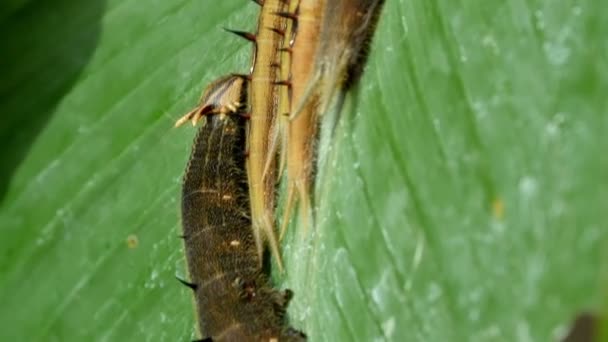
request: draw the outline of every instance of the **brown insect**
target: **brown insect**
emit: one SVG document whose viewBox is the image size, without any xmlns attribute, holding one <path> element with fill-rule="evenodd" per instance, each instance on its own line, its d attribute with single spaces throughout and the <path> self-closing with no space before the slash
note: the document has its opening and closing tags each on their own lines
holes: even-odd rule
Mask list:
<svg viewBox="0 0 608 342">
<path fill-rule="evenodd" d="M 276 150 L 271 146 L 276 140 L 278 126 L 277 113 L 280 94 L 277 86 L 284 85 L 279 78 L 281 74 L 281 56 L 284 38 L 286 34 L 286 19 L 279 13 L 284 13 L 288 7 L 290 1 L 282 0 L 265 0 L 259 2 L 261 6 L 257 32 L 253 34 L 239 34 L 254 42 L 253 64 L 251 74 L 250 98 L 251 114 L 250 126 L 248 143 L 249 155 L 247 166 L 250 190 L 251 212 L 258 253 L 262 254 L 264 243 L 267 243 L 280 269 L 283 269 L 274 224 L 276 161 Z"/>
<path fill-rule="evenodd" d="M 205 338 L 199 341 L 305 341 L 305 335 L 287 326 L 284 312 L 293 293 L 289 290 L 279 291 L 272 288 L 267 273 L 259 266 L 263 263 L 258 253 L 251 225 L 247 180 L 245 169 L 245 146 L 247 115 L 246 110 L 248 82 L 243 76 L 231 75 L 212 83 L 204 93 L 200 105 L 177 122 L 204 116 L 206 122 L 200 129 L 195 139 L 191 157 L 186 169 L 182 190 L 182 214 L 183 234 L 190 279 L 182 282 L 193 290 L 200 332 Z"/>
<path fill-rule="evenodd" d="M 262 254 L 267 244 L 280 269 L 284 269 L 274 227 L 275 179 L 276 169 L 276 145 L 272 147 L 278 135 L 277 116 L 279 105 L 279 93 L 278 86 L 288 85 L 278 79 L 281 77 L 281 55 L 284 51 L 283 42 L 287 29 L 286 18 L 281 15 L 289 6 L 290 0 L 254 0 L 261 8 L 258 23 L 258 28 L 256 33 L 232 30 L 226 30 L 254 43 L 251 72 L 249 76 L 250 86 L 248 101 L 250 108 L 251 119 L 249 125 L 247 172 L 250 187 L 251 213 L 254 234 L 258 253 Z"/>
<path fill-rule="evenodd" d="M 283 15 L 294 1 L 282 0 L 254 0 L 261 8 L 256 33 L 234 30 L 226 30 L 253 43 L 254 48 L 250 75 L 242 75 L 242 78 L 248 80 L 249 95 L 248 152 L 247 164 L 253 231 L 260 260 L 266 244 L 282 271 L 282 262 L 274 226 L 276 162 L 277 137 L 279 133 L 277 115 L 281 96 L 279 88 L 288 84 L 279 80 L 283 74 L 281 60 L 281 55 L 287 52 L 283 47 L 288 28 L 287 19 Z M 194 109 L 176 122 L 176 127 L 190 120 L 194 124 L 203 116 L 213 112 L 211 107 Z M 216 82 L 204 93 L 201 100 L 206 99 L 213 103 L 212 97 L 225 90 L 219 88 L 222 82 Z M 223 111 L 234 109 L 230 104 L 223 103 Z M 227 101 L 231 96 L 226 96 L 223 101 Z"/>
<path fill-rule="evenodd" d="M 299 209 L 305 228 L 310 215 L 310 190 L 312 186 L 313 164 L 318 127 L 319 116 L 327 111 L 330 103 L 335 102 L 336 112 L 340 112 L 346 93 L 355 85 L 360 78 L 368 56 L 369 47 L 384 0 L 301 0 L 291 16 L 297 23 L 291 50 L 291 75 L 290 82 L 292 89 L 290 101 L 290 120 L 287 130 L 287 200 L 281 235 L 282 237 L 296 202 L 300 203 Z"/>
</svg>

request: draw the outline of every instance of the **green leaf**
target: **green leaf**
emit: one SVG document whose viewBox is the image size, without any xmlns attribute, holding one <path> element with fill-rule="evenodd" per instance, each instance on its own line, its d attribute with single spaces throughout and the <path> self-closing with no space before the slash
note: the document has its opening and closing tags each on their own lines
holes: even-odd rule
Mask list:
<svg viewBox="0 0 608 342">
<path fill-rule="evenodd" d="M 292 324 L 306 332 L 312 341 L 526 341 L 556 340 L 580 310 L 599 310 L 606 293 L 605 255 L 608 193 L 606 145 L 608 79 L 605 7 L 599 0 L 565 1 L 534 0 L 505 2 L 430 0 L 387 0 L 366 72 L 357 92 L 350 97 L 335 138 L 323 140 L 315 228 L 292 226 L 283 248 L 288 270 L 278 286 L 293 288 L 295 295 L 290 311 Z M 184 256 L 180 239 L 179 198 L 181 177 L 196 129 L 172 129 L 173 121 L 194 105 L 203 86 L 219 76 L 249 69 L 251 47 L 221 31 L 221 27 L 254 29 L 257 10 L 253 1 L 175 1 L 57 0 L 52 3 L 41 1 L 12 1 L 0 6 L 0 31 L 4 33 L 0 73 L 0 142 L 3 147 L 0 157 L 0 316 L 2 341 L 141 341 L 185 341 L 194 337 L 194 316 L 189 292 L 173 279 L 185 273 Z"/>
</svg>

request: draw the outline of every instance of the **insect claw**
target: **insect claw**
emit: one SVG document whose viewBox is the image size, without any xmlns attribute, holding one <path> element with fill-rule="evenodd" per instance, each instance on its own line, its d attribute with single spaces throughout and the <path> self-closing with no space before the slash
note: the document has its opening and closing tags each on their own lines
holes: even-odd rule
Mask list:
<svg viewBox="0 0 608 342">
<path fill-rule="evenodd" d="M 249 32 L 236 30 L 232 30 L 227 28 L 224 28 L 225 31 L 232 33 L 249 41 L 254 42 L 255 42 L 257 38 L 255 34 Z"/>
<path fill-rule="evenodd" d="M 175 122 L 174 127 L 178 127 L 182 125 L 186 122 L 190 120 L 190 117 L 186 115 L 182 117 Z"/>
<path fill-rule="evenodd" d="M 199 111 L 197 111 L 194 115 L 191 120 L 192 124 L 192 126 L 196 126 L 196 125 L 198 122 L 202 117 L 203 116 L 201 112 Z"/>
<path fill-rule="evenodd" d="M 264 2 L 264 0 L 253 0 L 255 3 L 261 6 L 263 6 Z"/>
</svg>

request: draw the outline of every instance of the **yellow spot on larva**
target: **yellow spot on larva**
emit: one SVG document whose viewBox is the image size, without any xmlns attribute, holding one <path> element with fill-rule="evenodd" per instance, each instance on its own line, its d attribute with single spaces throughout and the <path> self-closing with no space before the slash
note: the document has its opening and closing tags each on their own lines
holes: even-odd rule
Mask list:
<svg viewBox="0 0 608 342">
<path fill-rule="evenodd" d="M 492 213 L 495 219 L 502 220 L 504 217 L 505 212 L 505 208 L 503 200 L 499 198 L 496 198 L 492 203 Z"/>
<path fill-rule="evenodd" d="M 127 246 L 130 249 L 136 249 L 139 243 L 137 236 L 133 234 L 132 234 L 128 236 L 126 240 Z"/>
<path fill-rule="evenodd" d="M 232 240 L 230 243 L 231 246 L 236 247 L 240 246 L 240 241 L 236 240 Z"/>
<path fill-rule="evenodd" d="M 230 196 L 232 195 L 226 194 L 222 196 L 222 199 L 226 201 L 230 200 L 234 197 Z"/>
</svg>

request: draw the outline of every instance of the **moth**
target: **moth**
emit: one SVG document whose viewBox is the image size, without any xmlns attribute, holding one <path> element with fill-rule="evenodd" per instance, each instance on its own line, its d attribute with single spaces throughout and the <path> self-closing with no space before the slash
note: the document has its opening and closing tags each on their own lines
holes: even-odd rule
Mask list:
<svg viewBox="0 0 608 342">
<path fill-rule="evenodd" d="M 335 103 L 335 112 L 340 113 L 346 95 L 359 81 L 368 57 L 370 44 L 385 0 L 300 0 L 294 12 L 283 15 L 296 22 L 294 34 L 295 38 L 291 41 L 290 76 L 289 83 L 291 87 L 290 99 L 289 122 L 287 126 L 286 150 L 287 166 L 287 192 L 283 223 L 280 236 L 282 237 L 296 202 L 300 203 L 299 209 L 305 228 L 311 213 L 310 190 L 312 186 L 319 117 L 328 111 L 330 104 Z"/>
<path fill-rule="evenodd" d="M 199 330 L 204 341 L 306 341 L 305 335 L 287 325 L 285 311 L 293 294 L 290 290 L 280 291 L 273 289 L 257 249 L 251 221 L 246 170 L 246 126 L 248 119 L 248 78 L 238 75 L 230 75 L 211 83 L 203 94 L 200 104 L 175 124 L 180 124 L 186 121 L 204 118 L 205 122 L 201 127 L 195 139 L 190 159 L 186 168 L 182 189 L 182 214 L 183 236 L 190 280 L 182 282 L 193 290 Z"/>
</svg>

